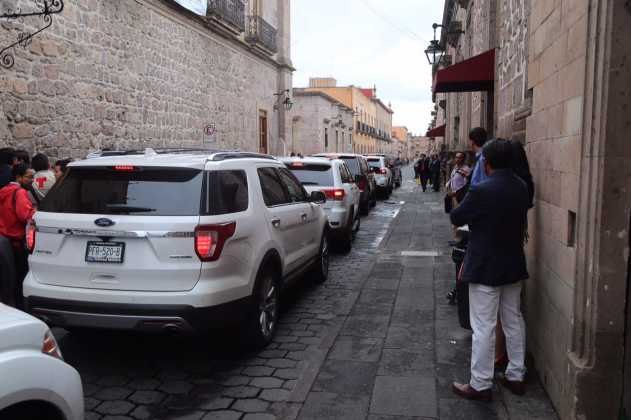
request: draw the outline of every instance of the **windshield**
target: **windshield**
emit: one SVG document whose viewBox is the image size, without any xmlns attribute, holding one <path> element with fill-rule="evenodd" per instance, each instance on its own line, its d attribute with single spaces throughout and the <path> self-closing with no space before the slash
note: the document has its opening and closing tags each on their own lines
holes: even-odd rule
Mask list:
<svg viewBox="0 0 631 420">
<path fill-rule="evenodd" d="M 91 214 L 115 214 L 122 215 L 131 214 L 155 216 L 178 216 L 199 215 L 203 174 L 201 170 L 185 168 L 127 167 L 125 171 L 108 167 L 73 167 L 61 181 L 55 185 L 40 205 L 40 210 L 45 212 Z"/>
<path fill-rule="evenodd" d="M 295 167 L 289 164 L 289 169 L 304 186 L 334 186 L 334 181 L 332 167 L 328 165 L 314 165 L 311 164 L 300 167 Z"/>
</svg>

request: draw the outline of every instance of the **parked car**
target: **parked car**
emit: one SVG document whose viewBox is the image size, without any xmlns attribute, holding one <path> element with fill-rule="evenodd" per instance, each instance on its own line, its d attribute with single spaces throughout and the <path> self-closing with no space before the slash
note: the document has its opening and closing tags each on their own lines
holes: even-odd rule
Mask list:
<svg viewBox="0 0 631 420">
<path fill-rule="evenodd" d="M 342 160 L 346 163 L 358 186 L 361 192 L 360 203 L 360 211 L 362 215 L 368 214 L 371 208 L 375 206 L 377 201 L 376 194 L 376 187 L 374 175 L 370 169 L 364 156 L 358 154 L 346 153 L 323 153 L 314 155 L 314 157 L 324 157 L 330 159 L 338 159 Z"/>
<path fill-rule="evenodd" d="M 377 193 L 383 198 L 389 198 L 393 190 L 393 184 L 392 171 L 387 167 L 386 158 L 382 156 L 367 156 L 366 158 L 369 165 L 374 174 L 375 181 L 377 188 Z"/>
<path fill-rule="evenodd" d="M 318 283 L 327 280 L 329 248 L 326 232 L 329 227 L 321 205 L 327 199 L 320 190 L 309 194 L 283 163 L 270 156 L 236 152 L 185 151 L 181 153 L 148 151 L 91 158 L 70 164 L 66 175 L 46 196 L 28 229 L 30 270 L 24 282 L 25 301 L 29 311 L 51 324 L 70 329 L 78 327 L 192 333 L 228 324 L 243 323 L 242 333 L 256 348 L 269 343 L 277 328 L 279 290 L 308 272 Z"/>
<path fill-rule="evenodd" d="M 82 384 L 78 372 L 64 361 L 61 352 L 53 335 L 45 323 L 32 316 L 0 303 L 0 379 L 0 419 L 31 420 L 79 420 L 84 418 L 84 405 Z"/>
<path fill-rule="evenodd" d="M 286 158 L 282 160 L 302 184 L 308 192 L 321 191 L 325 193 L 327 200 L 323 206 L 329 222 L 329 231 L 332 241 L 339 244 L 340 249 L 344 252 L 350 252 L 355 233 L 360 229 L 360 199 L 361 193 L 345 161 L 338 159 L 331 160 L 323 158 L 312 158 Z"/>
</svg>

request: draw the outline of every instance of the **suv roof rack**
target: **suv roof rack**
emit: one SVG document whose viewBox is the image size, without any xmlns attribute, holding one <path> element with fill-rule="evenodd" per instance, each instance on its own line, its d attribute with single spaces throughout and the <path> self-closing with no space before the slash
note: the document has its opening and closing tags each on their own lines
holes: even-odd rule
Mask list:
<svg viewBox="0 0 631 420">
<path fill-rule="evenodd" d="M 210 160 L 215 161 L 221 161 L 231 159 L 257 158 L 263 159 L 276 160 L 276 158 L 270 155 L 257 153 L 247 152 L 241 152 L 237 151 L 227 152 L 215 152 Z"/>
<path fill-rule="evenodd" d="M 189 153 L 212 154 L 225 151 L 216 149 L 198 148 L 177 148 L 146 148 L 142 150 L 101 150 L 87 154 L 87 159 L 101 157 L 138 155 L 173 154 L 180 153 Z"/>
</svg>

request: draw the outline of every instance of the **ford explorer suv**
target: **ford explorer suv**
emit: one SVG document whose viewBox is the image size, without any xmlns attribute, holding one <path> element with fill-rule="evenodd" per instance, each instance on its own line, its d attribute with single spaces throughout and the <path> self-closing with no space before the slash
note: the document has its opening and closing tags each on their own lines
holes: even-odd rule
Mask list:
<svg viewBox="0 0 631 420">
<path fill-rule="evenodd" d="M 160 152 L 148 149 L 143 152 L 108 153 L 70 164 L 67 173 L 46 196 L 27 231 L 30 270 L 24 282 L 25 305 L 31 313 L 51 324 L 69 329 L 94 328 L 190 333 L 237 322 L 244 324 L 243 333 L 256 348 L 268 344 L 277 328 L 279 291 L 287 284 L 308 274 L 318 283 L 327 280 L 329 263 L 326 215 L 320 205 L 327 200 L 320 190 L 309 194 L 283 163 L 269 156 L 237 152 Z"/>
</svg>

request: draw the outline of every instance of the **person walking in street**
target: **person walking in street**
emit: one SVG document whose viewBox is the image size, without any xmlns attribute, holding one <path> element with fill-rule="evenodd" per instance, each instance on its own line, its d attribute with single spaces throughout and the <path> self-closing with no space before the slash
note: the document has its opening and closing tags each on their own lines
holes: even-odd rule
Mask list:
<svg viewBox="0 0 631 420">
<path fill-rule="evenodd" d="M 0 189 L 0 236 L 7 238 L 11 242 L 14 257 L 16 282 L 13 293 L 17 305 L 21 307 L 22 297 L 22 283 L 28 271 L 28 258 L 25 241 L 26 227 L 35 212 L 35 210 L 31 203 L 27 190 L 33 181 L 34 171 L 21 163 L 14 166 L 12 170 L 14 181 Z"/>
<path fill-rule="evenodd" d="M 434 154 L 430 163 L 430 175 L 433 189 L 434 193 L 440 191 L 441 183 L 441 162 L 438 155 Z"/>
<path fill-rule="evenodd" d="M 33 188 L 40 201 L 45 196 L 55 183 L 56 179 L 54 172 L 50 169 L 50 163 L 48 158 L 44 153 L 39 153 L 32 157 L 32 167 L 35 172 L 34 177 Z"/>
<path fill-rule="evenodd" d="M 468 249 L 465 257 L 462 281 L 469 282 L 469 295 L 471 326 L 473 331 L 471 363 L 471 378 L 468 384 L 452 383 L 453 393 L 468 399 L 491 400 L 494 372 L 495 331 L 499 314 L 506 338 L 509 362 L 501 382 L 510 391 L 519 395 L 524 394 L 525 356 L 525 326 L 520 307 L 520 298 L 523 280 L 527 279 L 528 275 L 523 247 L 529 199 L 528 189 L 523 181 L 511 169 L 512 146 L 507 140 L 497 139 L 489 142 L 483 147 L 484 169 L 487 179 L 472 186 L 461 204 L 451 212 L 451 222 L 457 226 L 469 225 L 471 229 Z"/>
<path fill-rule="evenodd" d="M 415 166 L 415 170 L 418 174 L 423 192 L 426 192 L 427 188 L 427 184 L 430 176 L 429 160 L 425 154 L 421 154 L 420 158 Z"/>
</svg>

